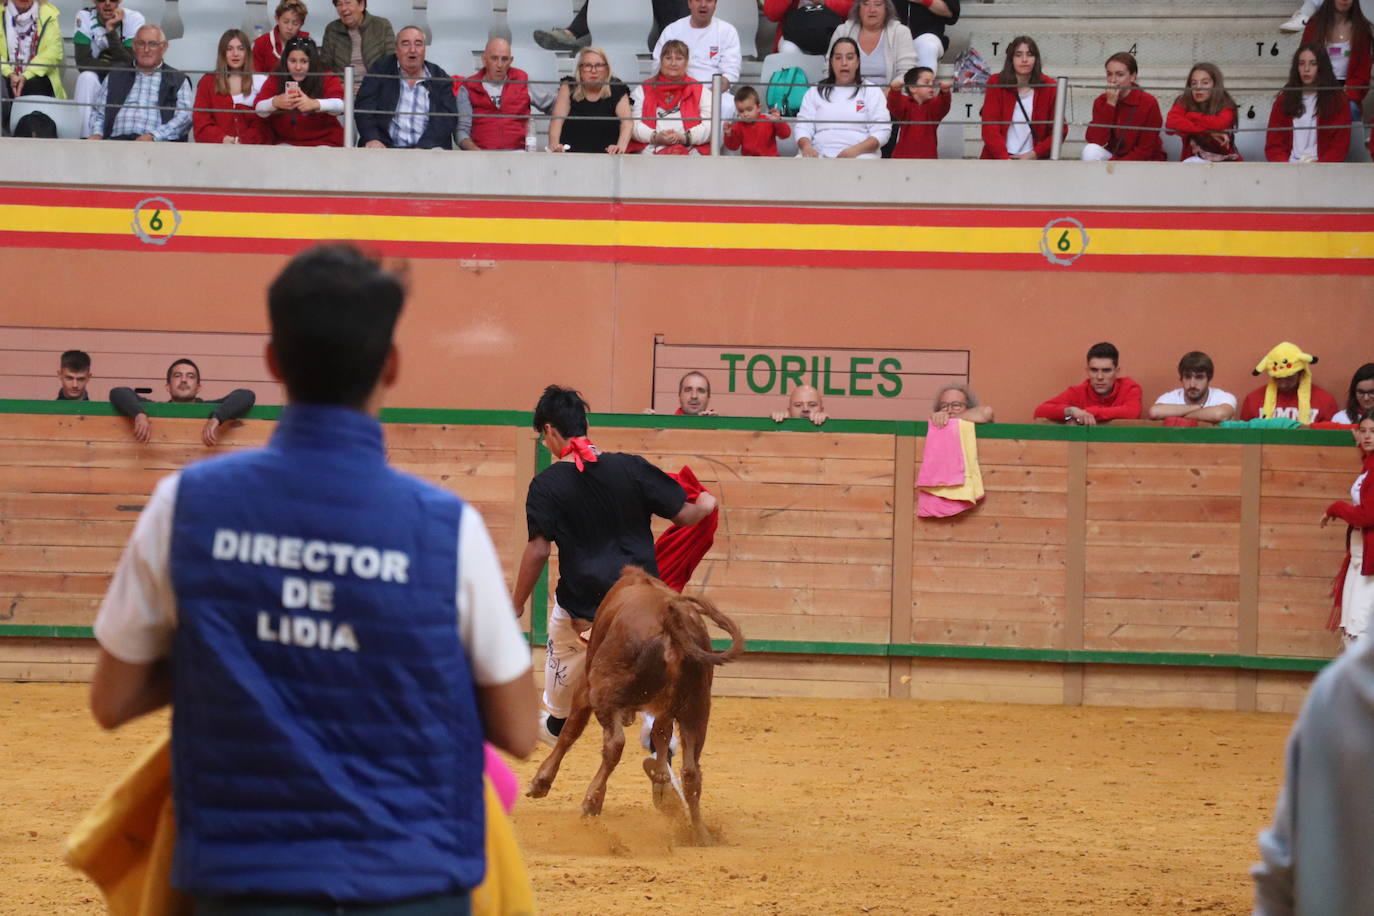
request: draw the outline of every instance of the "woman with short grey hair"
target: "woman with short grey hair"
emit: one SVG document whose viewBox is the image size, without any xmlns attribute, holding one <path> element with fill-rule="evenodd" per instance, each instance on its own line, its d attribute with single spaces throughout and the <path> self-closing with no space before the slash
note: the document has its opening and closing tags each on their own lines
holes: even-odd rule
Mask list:
<svg viewBox="0 0 1374 916">
<path fill-rule="evenodd" d="M 950 383 L 943 386 L 936 394 L 929 423 L 937 427 L 942 427 L 955 418 L 974 423 L 983 423 L 994 422 L 994 411 L 990 406 L 980 405 L 976 396 L 970 386 L 964 383 Z"/>
</svg>

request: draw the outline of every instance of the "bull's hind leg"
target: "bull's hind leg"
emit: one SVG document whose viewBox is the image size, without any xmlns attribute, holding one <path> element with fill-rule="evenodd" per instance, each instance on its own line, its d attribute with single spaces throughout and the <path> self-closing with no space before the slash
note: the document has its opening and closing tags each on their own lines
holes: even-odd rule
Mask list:
<svg viewBox="0 0 1374 916">
<path fill-rule="evenodd" d="M 702 785 L 702 777 L 699 760 L 704 744 L 709 716 L 709 692 L 705 698 L 705 702 L 695 708 L 682 711 L 679 720 L 680 743 L 682 756 L 681 775 L 683 791 L 688 808 L 692 829 L 699 844 L 708 845 L 714 841 L 701 820 L 699 807 Z"/>
<path fill-rule="evenodd" d="M 555 747 L 541 765 L 529 785 L 526 793 L 528 797 L 541 798 L 547 795 L 558 772 L 565 755 L 573 743 L 577 741 L 587 725 L 591 712 L 584 687 L 574 699 L 573 711 L 562 727 Z"/>
<path fill-rule="evenodd" d="M 610 775 L 618 764 L 624 748 L 625 738 L 621 717 L 616 710 L 598 711 L 597 718 L 603 727 L 604 733 L 602 756 L 602 764 L 588 788 L 582 807 L 584 815 L 595 816 L 601 814 L 607 783 Z"/>
<path fill-rule="evenodd" d="M 651 734 L 652 754 L 644 759 L 643 766 L 652 784 L 653 801 L 658 810 L 667 811 L 671 806 L 671 766 L 668 749 L 672 738 L 674 720 L 670 715 L 664 714 L 655 719 Z"/>
</svg>

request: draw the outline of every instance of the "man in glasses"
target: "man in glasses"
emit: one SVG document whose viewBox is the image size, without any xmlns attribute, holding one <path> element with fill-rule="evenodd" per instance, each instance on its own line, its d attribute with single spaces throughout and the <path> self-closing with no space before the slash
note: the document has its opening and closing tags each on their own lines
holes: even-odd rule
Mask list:
<svg viewBox="0 0 1374 916">
<path fill-rule="evenodd" d="M 112 70 L 96 94 L 87 124 L 88 139 L 109 139 L 151 142 L 185 142 L 192 124 L 193 91 L 187 76 L 164 63 L 168 43 L 160 28 L 146 24 L 135 33 L 133 48 L 136 71 Z"/>
<path fill-rule="evenodd" d="M 74 100 L 90 107 L 109 70 L 116 67 L 130 69 L 134 68 L 133 35 L 146 23 L 143 15 L 135 10 L 123 8 L 121 0 L 96 0 L 94 6 L 79 11 L 76 16 L 73 43 L 75 58 L 79 71 L 74 93 Z M 85 125 L 91 115 L 88 107 L 82 110 L 83 118 L 82 136 L 87 134 Z"/>
</svg>

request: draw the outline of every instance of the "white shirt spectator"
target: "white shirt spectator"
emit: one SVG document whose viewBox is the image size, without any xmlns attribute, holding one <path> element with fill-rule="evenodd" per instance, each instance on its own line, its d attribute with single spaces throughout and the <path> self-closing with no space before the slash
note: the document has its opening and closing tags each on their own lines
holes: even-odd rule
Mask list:
<svg viewBox="0 0 1374 916">
<path fill-rule="evenodd" d="M 701 30 L 691 26 L 691 17 L 687 15 L 664 28 L 654 48 L 653 59 L 657 66 L 664 43 L 674 39 L 682 41 L 689 47 L 688 76 L 710 86 L 712 77 L 718 73 L 726 78 L 732 85 L 739 80 L 742 56 L 739 34 L 733 25 L 717 17 L 713 17 L 709 25 Z"/>
<path fill-rule="evenodd" d="M 881 147 L 891 136 L 891 120 L 883 90 L 867 84 L 856 86 L 830 86 L 830 100 L 822 98 L 819 87 L 814 86 L 807 90 L 798 113 L 795 134 L 798 139 L 807 138 L 822 158 L 833 158 L 847 148 L 873 136 Z M 862 154 L 859 158 L 880 158 L 880 152 Z"/>
<path fill-rule="evenodd" d="M 1209 387 L 1207 397 L 1204 404 L 1199 405 L 1203 408 L 1208 408 L 1225 405 L 1235 408 L 1238 404 L 1235 396 L 1223 390 L 1213 387 Z M 1180 387 L 1163 394 L 1156 400 L 1155 404 L 1174 405 L 1180 406 L 1188 404 L 1185 397 L 1184 389 Z"/>
<path fill-rule="evenodd" d="M 1012 122 L 1009 127 L 1006 142 L 1008 153 L 1014 155 L 1030 152 L 1034 147 L 1034 138 L 1028 118 L 1030 110 L 1033 106 L 1034 90 L 1029 88 L 1018 92 L 1019 103 L 1013 107 Z"/>
<path fill-rule="evenodd" d="M 100 24 L 96 9 L 90 8 L 81 10 L 76 15 L 73 37 L 73 44 L 88 44 L 93 57 L 97 58 L 109 48 L 108 30 Z M 133 36 L 145 23 L 144 16 L 136 10 L 125 8 L 123 19 L 119 26 L 126 45 L 131 44 Z"/>
</svg>

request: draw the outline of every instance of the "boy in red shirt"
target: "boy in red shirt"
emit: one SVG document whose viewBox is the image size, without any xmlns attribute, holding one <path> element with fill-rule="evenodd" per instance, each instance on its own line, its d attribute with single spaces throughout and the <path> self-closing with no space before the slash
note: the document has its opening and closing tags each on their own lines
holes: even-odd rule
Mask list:
<svg viewBox="0 0 1374 916">
<path fill-rule="evenodd" d="M 761 104 L 757 91 L 749 86 L 739 86 L 734 93 L 736 116 L 726 127 L 723 134 L 723 142 L 726 149 L 741 150 L 742 156 L 778 157 L 777 139 L 791 137 L 791 128 L 781 120 L 780 114 L 774 109 L 761 117 Z"/>
<path fill-rule="evenodd" d="M 1266 384 L 1249 393 L 1242 404 L 1238 419 L 1245 420 L 1280 417 L 1297 420 L 1302 425 L 1331 421 L 1340 408 L 1331 394 L 1313 383 L 1310 365 L 1318 360 L 1293 344 L 1285 341 L 1276 346 L 1263 358 L 1254 371 L 1255 375 L 1268 374 Z"/>
<path fill-rule="evenodd" d="M 937 132 L 940 121 L 948 114 L 951 106 L 951 82 L 942 81 L 937 88 L 933 70 L 925 67 L 913 67 L 905 73 L 903 89 L 891 89 L 886 100 L 895 127 L 898 122 L 915 122 L 901 124 L 900 134 L 892 154 L 892 159 L 938 159 L 938 145 Z"/>
<path fill-rule="evenodd" d="M 1119 375 L 1119 352 L 1112 343 L 1102 342 L 1091 347 L 1087 355 L 1087 368 L 1088 378 L 1084 383 L 1069 388 L 1037 407 L 1034 417 L 1070 424 L 1090 426 L 1115 419 L 1139 419 L 1141 415 L 1141 386 L 1132 379 Z"/>
</svg>

